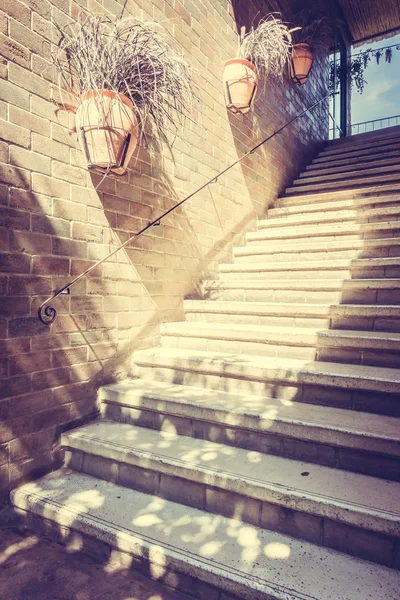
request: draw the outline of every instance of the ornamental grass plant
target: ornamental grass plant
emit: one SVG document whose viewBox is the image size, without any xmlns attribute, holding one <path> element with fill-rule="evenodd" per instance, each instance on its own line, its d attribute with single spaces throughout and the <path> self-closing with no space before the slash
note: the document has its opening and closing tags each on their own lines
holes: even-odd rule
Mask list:
<svg viewBox="0 0 400 600">
<path fill-rule="evenodd" d="M 190 113 L 193 96 L 191 70 L 174 40 L 158 24 L 151 22 L 141 22 L 131 17 L 115 21 L 104 16 L 82 15 L 77 22 L 60 30 L 61 36 L 56 50 L 53 55 L 53 62 L 58 72 L 60 91 L 67 90 L 81 98 L 88 92 L 100 93 L 105 90 L 125 95 L 132 103 L 140 125 L 140 137 L 146 132 L 159 141 L 168 142 L 168 133 L 176 133 L 177 128 Z"/>
<path fill-rule="evenodd" d="M 273 77 L 282 79 L 286 70 L 290 55 L 292 44 L 292 30 L 282 21 L 279 14 L 269 14 L 247 33 L 242 27 L 238 49 L 237 58 L 247 59 L 253 64 L 259 77 L 262 71 L 265 77 Z"/>
</svg>

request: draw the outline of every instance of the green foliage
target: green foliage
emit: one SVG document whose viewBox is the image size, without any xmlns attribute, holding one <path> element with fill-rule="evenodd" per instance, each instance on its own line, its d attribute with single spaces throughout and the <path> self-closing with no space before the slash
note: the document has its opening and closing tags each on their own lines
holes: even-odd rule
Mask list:
<svg viewBox="0 0 400 600">
<path fill-rule="evenodd" d="M 356 87 L 357 91 L 361 94 L 363 93 L 365 86 L 368 82 L 365 78 L 365 71 L 372 60 L 376 60 L 377 65 L 379 65 L 383 56 L 386 63 L 391 63 L 393 55 L 393 49 L 400 50 L 400 45 L 397 46 L 379 49 L 369 49 L 359 53 L 350 59 L 348 66 L 348 71 L 351 83 L 351 85 Z M 330 66 L 329 91 L 334 91 L 335 69 L 334 61 L 331 61 Z M 336 77 L 338 82 L 340 80 L 341 72 L 341 66 L 336 63 Z"/>
</svg>

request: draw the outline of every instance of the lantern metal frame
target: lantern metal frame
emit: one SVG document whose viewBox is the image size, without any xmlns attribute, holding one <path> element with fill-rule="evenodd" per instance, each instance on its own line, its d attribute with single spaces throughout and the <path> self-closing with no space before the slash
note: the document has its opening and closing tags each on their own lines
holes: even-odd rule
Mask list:
<svg viewBox="0 0 400 600">
<path fill-rule="evenodd" d="M 123 128 L 112 127 L 113 130 L 118 130 L 122 131 L 126 134 L 120 160 L 119 163 L 111 163 L 106 167 L 100 167 L 95 163 L 90 163 L 90 155 L 86 137 L 86 133 L 85 129 L 101 129 L 101 127 L 93 127 L 93 125 L 82 125 L 80 129 L 85 155 L 87 163 L 87 168 L 92 172 L 97 172 L 104 175 L 110 173 L 118 177 L 122 177 L 126 175 L 128 171 L 124 164 L 131 138 L 131 132 Z M 118 173 L 113 170 L 122 168 L 123 172 Z"/>
<path fill-rule="evenodd" d="M 238 79 L 226 80 L 224 84 L 226 88 L 226 96 L 228 100 L 227 108 L 234 114 L 245 114 L 251 109 L 258 86 L 256 82 L 252 82 L 253 84 L 253 90 L 248 104 L 243 106 L 239 107 L 233 104 L 229 84 L 232 83 L 249 82 L 249 78 L 244 78 Z M 247 112 L 242 112 L 245 110 Z"/>
<path fill-rule="evenodd" d="M 293 49 L 291 54 L 290 63 L 290 74 L 292 81 L 296 84 L 302 85 L 306 83 L 311 72 L 313 67 L 314 59 L 312 54 L 311 49 L 308 44 L 306 44 L 309 48 L 308 52 L 311 56 L 308 59 L 311 63 L 309 68 L 307 74 L 297 74 L 295 68 L 294 64 Z M 298 44 L 301 45 L 303 44 Z"/>
</svg>

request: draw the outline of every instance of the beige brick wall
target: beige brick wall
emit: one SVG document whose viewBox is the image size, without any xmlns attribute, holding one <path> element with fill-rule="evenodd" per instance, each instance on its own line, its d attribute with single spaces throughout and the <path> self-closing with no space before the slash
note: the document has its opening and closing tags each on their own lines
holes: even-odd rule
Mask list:
<svg viewBox="0 0 400 600">
<path fill-rule="evenodd" d="M 37 308 L 48 295 L 97 261 L 136 231 L 209 179 L 324 93 L 325 80 L 317 66 L 309 84 L 300 90 L 288 82 L 266 82 L 265 90 L 259 92 L 255 110 L 247 116 L 228 115 L 223 101 L 221 79 L 224 61 L 234 56 L 237 43 L 236 25 L 251 21 L 258 12 L 280 9 L 278 2 L 211 0 L 128 0 L 127 11 L 141 19 L 160 21 L 182 46 L 195 74 L 199 99 L 192 116 L 174 142 L 174 161 L 167 152 L 151 157 L 145 148 L 138 148 L 126 179 L 107 178 L 96 191 L 99 178 L 88 174 L 75 141 L 74 117 L 51 103 L 54 86 L 48 60 L 51 47 L 57 39 L 55 27 L 76 19 L 81 9 L 112 15 L 119 14 L 123 0 L 78 0 L 0 0 L 0 181 L 1 212 L 0 235 L 0 502 L 5 500 L 9 489 L 25 479 L 37 476 L 57 464 L 57 440 L 60 431 L 95 413 L 95 390 L 101 382 L 126 375 L 133 350 L 157 344 L 160 322 L 183 319 L 182 298 L 194 291 L 199 281 L 214 274 L 217 261 L 230 259 L 232 244 L 241 240 L 257 215 L 263 214 L 325 139 L 327 125 L 319 111 L 299 122 L 196 197 L 145 236 L 125 249 L 74 287 L 71 294 L 55 301 L 59 316 L 51 328 L 40 324 L 36 317 Z"/>
</svg>

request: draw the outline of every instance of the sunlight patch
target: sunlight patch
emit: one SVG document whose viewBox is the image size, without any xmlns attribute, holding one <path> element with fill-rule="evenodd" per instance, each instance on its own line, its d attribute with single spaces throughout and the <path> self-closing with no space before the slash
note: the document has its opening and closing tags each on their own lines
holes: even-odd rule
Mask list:
<svg viewBox="0 0 400 600">
<path fill-rule="evenodd" d="M 10 557 L 14 555 L 20 551 L 29 549 L 36 545 L 39 539 L 35 536 L 31 536 L 21 541 L 11 545 L 2 552 L 0 554 L 0 565 L 4 564 Z"/>
<path fill-rule="evenodd" d="M 213 461 L 217 458 L 217 454 L 214 450 L 214 452 L 205 452 L 202 456 L 202 460 L 208 462 Z"/>
<path fill-rule="evenodd" d="M 202 546 L 201 546 L 200 550 L 200 554 L 206 557 L 211 557 L 218 553 L 222 547 L 224 543 L 221 541 L 214 540 L 216 541 L 212 541 L 208 542 Z"/>
<path fill-rule="evenodd" d="M 288 559 L 291 553 L 291 549 L 288 545 L 276 542 L 272 543 L 266 545 L 264 549 L 264 553 L 268 558 L 275 559 Z"/>
<path fill-rule="evenodd" d="M 246 548 L 242 550 L 241 554 L 241 558 L 244 563 L 252 564 L 255 562 L 259 555 L 259 547 L 255 547 L 251 548 Z"/>
<path fill-rule="evenodd" d="M 260 544 L 258 537 L 257 531 L 255 528 L 247 526 L 249 527 L 241 527 L 238 532 L 237 539 L 238 544 L 242 546 L 253 547 Z"/>
<path fill-rule="evenodd" d="M 158 524 L 162 523 L 162 521 L 157 515 L 153 514 L 147 514 L 136 517 L 132 522 L 132 524 L 141 527 L 149 527 Z"/>
<path fill-rule="evenodd" d="M 85 504 L 89 507 L 98 508 L 104 504 L 104 498 L 97 489 L 91 489 L 86 491 L 78 492 L 70 496 L 67 502 L 71 502 L 72 504 L 79 503 Z"/>
<path fill-rule="evenodd" d="M 247 458 L 251 463 L 257 463 L 261 462 L 262 458 L 262 456 L 259 452 L 253 451 L 249 452 L 248 451 Z"/>
<path fill-rule="evenodd" d="M 293 406 L 294 403 L 290 400 L 285 399 L 281 399 L 280 402 L 283 406 Z"/>
<path fill-rule="evenodd" d="M 165 550 L 162 546 L 156 545 L 152 545 L 149 550 L 150 572 L 152 579 L 159 579 L 165 576 L 167 572 L 168 561 L 165 555 Z"/>
</svg>

